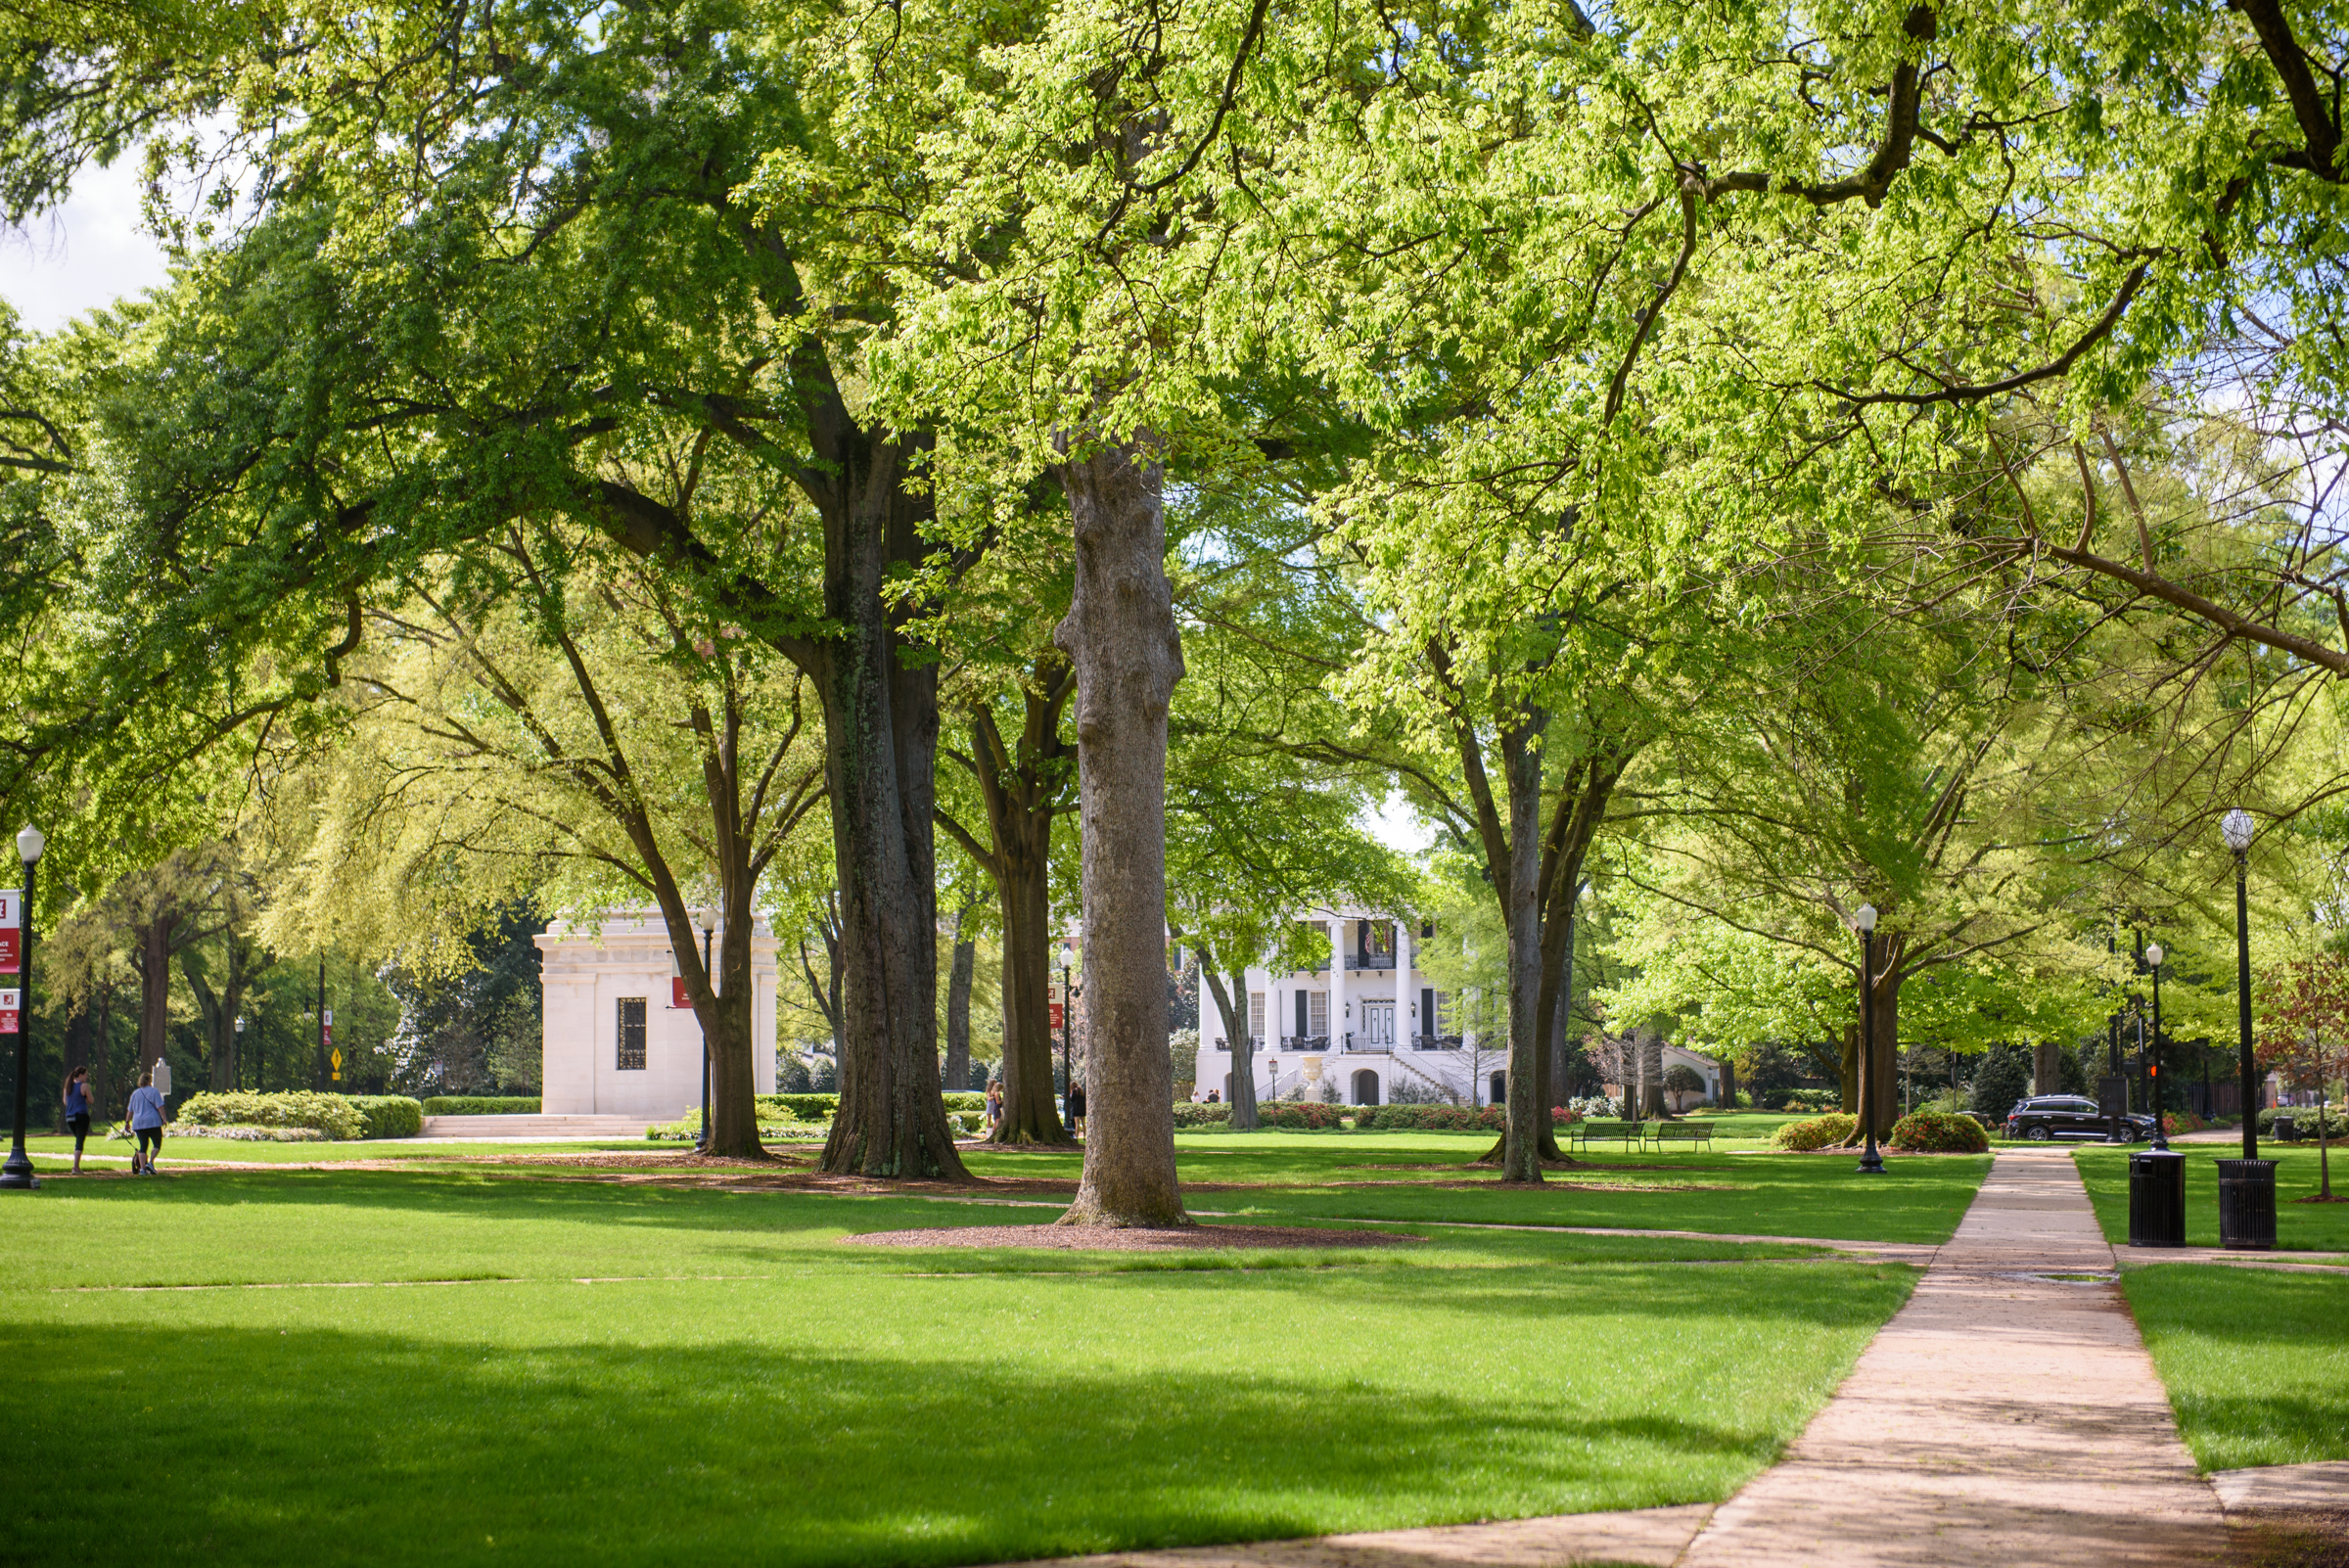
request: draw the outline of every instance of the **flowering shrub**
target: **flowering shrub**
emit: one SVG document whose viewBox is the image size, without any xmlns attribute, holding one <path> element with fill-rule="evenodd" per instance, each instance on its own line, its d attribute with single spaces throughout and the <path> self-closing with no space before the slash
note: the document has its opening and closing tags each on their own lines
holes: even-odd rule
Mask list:
<svg viewBox="0 0 2349 1568">
<path fill-rule="evenodd" d="M 1988 1150 L 1988 1136 L 1980 1123 L 1971 1117 L 1920 1109 L 1902 1119 L 1894 1126 L 1887 1141 L 1890 1147 L 1912 1152 L 1940 1152 L 1980 1153 Z"/>
<path fill-rule="evenodd" d="M 1783 1098 L 1779 1109 L 1786 1111 L 1833 1112 L 1837 1110 L 1842 1100 L 1838 1089 L 1798 1089 L 1790 1091 Z"/>
<path fill-rule="evenodd" d="M 1568 1100 L 1566 1108 L 1575 1113 L 1579 1120 L 1621 1120 L 1621 1105 L 1617 1100 L 1603 1096 L 1589 1096 Z"/>
<path fill-rule="evenodd" d="M 299 1142 L 327 1141 L 326 1134 L 312 1128 L 193 1124 L 175 1124 L 170 1130 L 175 1136 L 214 1138 L 239 1141 Z"/>
<path fill-rule="evenodd" d="M 1260 1125 L 1265 1127 L 1313 1130 L 1331 1130 L 1342 1127 L 1341 1107 L 1317 1101 L 1274 1102 L 1260 1109 Z"/>
<path fill-rule="evenodd" d="M 2165 1134 L 2174 1134 L 2184 1131 L 2201 1130 L 2206 1124 L 2200 1117 L 2190 1111 L 2164 1113 L 2163 1128 Z"/>
<path fill-rule="evenodd" d="M 1500 1130 L 1505 1124 L 1505 1116 L 1500 1107 L 1490 1106 L 1479 1108 L 1447 1104 L 1395 1104 L 1378 1108 L 1367 1116 L 1367 1125 L 1380 1130 L 1405 1130 L 1456 1131 Z"/>
<path fill-rule="evenodd" d="M 1773 1135 L 1770 1145 L 1773 1148 L 1806 1151 L 1816 1150 L 1841 1143 L 1851 1135 L 1857 1126 L 1857 1117 L 1842 1113 L 1834 1113 L 1807 1120 L 1783 1125 Z"/>
<path fill-rule="evenodd" d="M 1584 1114 L 1570 1106 L 1561 1106 L 1552 1108 L 1551 1117 L 1554 1127 L 1570 1127 L 1584 1120 Z"/>
<path fill-rule="evenodd" d="M 258 1093 L 238 1091 L 225 1093 L 200 1093 L 189 1097 L 175 1111 L 173 1121 L 178 1126 L 235 1126 L 272 1128 L 310 1128 L 332 1140 L 355 1139 L 365 1134 L 365 1117 L 344 1096 L 308 1091 Z"/>
<path fill-rule="evenodd" d="M 1173 1107 L 1174 1125 L 1177 1129 L 1227 1126 L 1232 1108 L 1224 1102 L 1205 1103 L 1180 1102 Z"/>
</svg>

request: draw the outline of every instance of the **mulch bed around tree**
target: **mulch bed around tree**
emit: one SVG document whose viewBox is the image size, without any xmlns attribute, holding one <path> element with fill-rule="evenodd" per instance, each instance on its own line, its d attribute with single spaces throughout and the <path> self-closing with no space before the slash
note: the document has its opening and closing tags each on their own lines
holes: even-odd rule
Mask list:
<svg viewBox="0 0 2349 1568">
<path fill-rule="evenodd" d="M 1348 1229 L 1257 1225 L 1200 1225 L 1175 1229 L 1148 1229 L 1091 1225 L 1043 1225 L 961 1226 L 886 1231 L 848 1235 L 840 1239 L 850 1245 L 912 1248 L 1019 1248 L 1061 1250 L 1160 1252 L 1213 1249 L 1268 1249 L 1379 1247 L 1423 1241 L 1425 1237 L 1404 1233 Z"/>
</svg>

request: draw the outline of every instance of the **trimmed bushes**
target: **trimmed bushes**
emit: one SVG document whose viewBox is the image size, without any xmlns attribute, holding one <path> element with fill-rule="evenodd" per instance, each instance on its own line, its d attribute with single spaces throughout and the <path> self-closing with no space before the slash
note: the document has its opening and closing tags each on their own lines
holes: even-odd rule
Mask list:
<svg viewBox="0 0 2349 1568">
<path fill-rule="evenodd" d="M 1841 1100 L 1839 1089 L 1792 1089 L 1783 1098 L 1779 1108 L 1784 1111 L 1793 1112 L 1807 1111 L 1820 1113 L 1839 1111 Z"/>
<path fill-rule="evenodd" d="M 1231 1108 L 1227 1103 L 1202 1103 L 1180 1102 L 1173 1106 L 1174 1124 L 1176 1129 L 1228 1126 Z"/>
<path fill-rule="evenodd" d="M 364 1138 L 408 1138 L 420 1135 L 422 1130 L 423 1105 L 412 1096 L 345 1096 L 346 1100 L 361 1115 Z"/>
<path fill-rule="evenodd" d="M 1914 1152 L 1943 1153 L 1982 1153 L 1988 1150 L 1988 1137 L 1980 1123 L 1970 1116 L 1920 1109 L 1895 1123 L 1887 1141 L 1888 1147 Z"/>
<path fill-rule="evenodd" d="M 1773 1135 L 1770 1146 L 1779 1149 L 1812 1151 L 1842 1143 L 1857 1128 L 1857 1118 L 1851 1114 L 1834 1113 L 1781 1126 Z"/>
<path fill-rule="evenodd" d="M 541 1111 L 541 1100 L 537 1097 L 459 1096 L 433 1096 L 421 1101 L 421 1114 L 427 1116 L 510 1115 L 536 1115 Z"/>
<path fill-rule="evenodd" d="M 239 1126 L 268 1128 L 309 1128 L 334 1140 L 355 1139 L 364 1134 L 365 1123 L 360 1113 L 344 1096 L 308 1091 L 255 1093 L 241 1092 L 202 1093 L 191 1096 L 176 1109 L 173 1123 L 188 1126 Z"/>
<path fill-rule="evenodd" d="M 833 1092 L 810 1093 L 787 1093 L 757 1096 L 758 1115 L 762 1122 L 770 1120 L 829 1121 L 837 1111 L 839 1095 Z M 946 1095 L 947 1107 L 956 1109 L 969 1108 L 956 1105 L 957 1098 L 978 1098 L 983 1106 L 983 1097 Z"/>
<path fill-rule="evenodd" d="M 1381 1130 L 1498 1131 L 1505 1127 L 1505 1115 L 1501 1107 L 1490 1106 L 1479 1108 L 1448 1104 L 1393 1104 L 1380 1107 L 1362 1125 Z"/>
</svg>

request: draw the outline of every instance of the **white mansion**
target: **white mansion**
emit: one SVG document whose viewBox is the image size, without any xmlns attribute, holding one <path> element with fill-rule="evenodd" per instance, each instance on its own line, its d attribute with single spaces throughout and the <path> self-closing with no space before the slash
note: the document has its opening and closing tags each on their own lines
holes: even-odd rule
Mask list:
<svg viewBox="0 0 2349 1568">
<path fill-rule="evenodd" d="M 1390 1104 L 1401 1086 L 1477 1105 L 1503 1103 L 1506 1097 L 1505 1050 L 1455 1030 L 1449 997 L 1412 967 L 1416 946 L 1434 936 L 1432 926 L 1358 909 L 1309 909 L 1301 923 L 1321 930 L 1329 944 L 1327 968 L 1276 975 L 1258 965 L 1245 973 L 1247 1028 L 1256 1040 L 1253 1075 L 1258 1098 L 1323 1098 L 1323 1084 L 1334 1082 L 1337 1101 L 1352 1105 Z M 1203 980 L 1200 990 L 1200 1036 L 1194 1098 L 1216 1091 L 1227 1103 L 1232 1095 L 1232 1058 L 1221 1012 Z M 1663 1067 L 1687 1066 L 1703 1080 L 1704 1089 L 1668 1095 L 1676 1112 L 1719 1096 L 1722 1067 L 1712 1058 L 1666 1043 Z M 1606 1092 L 1621 1096 L 1623 1085 L 1609 1084 Z"/>
<path fill-rule="evenodd" d="M 1338 1101 L 1359 1105 L 1388 1103 L 1401 1084 L 1481 1105 L 1506 1099 L 1501 1054 L 1449 1030 L 1449 1001 L 1411 964 L 1416 943 L 1433 935 L 1430 927 L 1358 909 L 1306 911 L 1302 921 L 1327 934 L 1327 967 L 1278 976 L 1257 966 L 1245 971 L 1247 1027 L 1256 1040 L 1254 1072 L 1257 1097 L 1321 1097 L 1322 1083 L 1334 1079 Z M 1230 1099 L 1232 1059 L 1221 1014 L 1201 983 L 1201 1037 L 1196 1075 L 1198 1098 L 1213 1090 Z"/>
</svg>

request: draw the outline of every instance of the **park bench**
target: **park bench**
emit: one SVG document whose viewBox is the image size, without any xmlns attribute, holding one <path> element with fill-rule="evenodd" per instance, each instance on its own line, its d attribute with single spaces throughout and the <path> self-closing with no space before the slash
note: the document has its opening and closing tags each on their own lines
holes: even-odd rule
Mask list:
<svg viewBox="0 0 2349 1568">
<path fill-rule="evenodd" d="M 1620 1141 L 1628 1145 L 1636 1141 L 1642 1136 L 1643 1125 L 1636 1122 L 1585 1121 L 1569 1128 L 1569 1148 L 1579 1145 L 1588 1148 L 1592 1139 Z"/>
<path fill-rule="evenodd" d="M 1664 1145 L 1677 1142 L 1705 1145 L 1708 1149 L 1713 1129 L 1709 1124 L 1689 1122 L 1663 1122 L 1648 1125 L 1644 1138 L 1654 1140 L 1660 1153 Z"/>
</svg>

